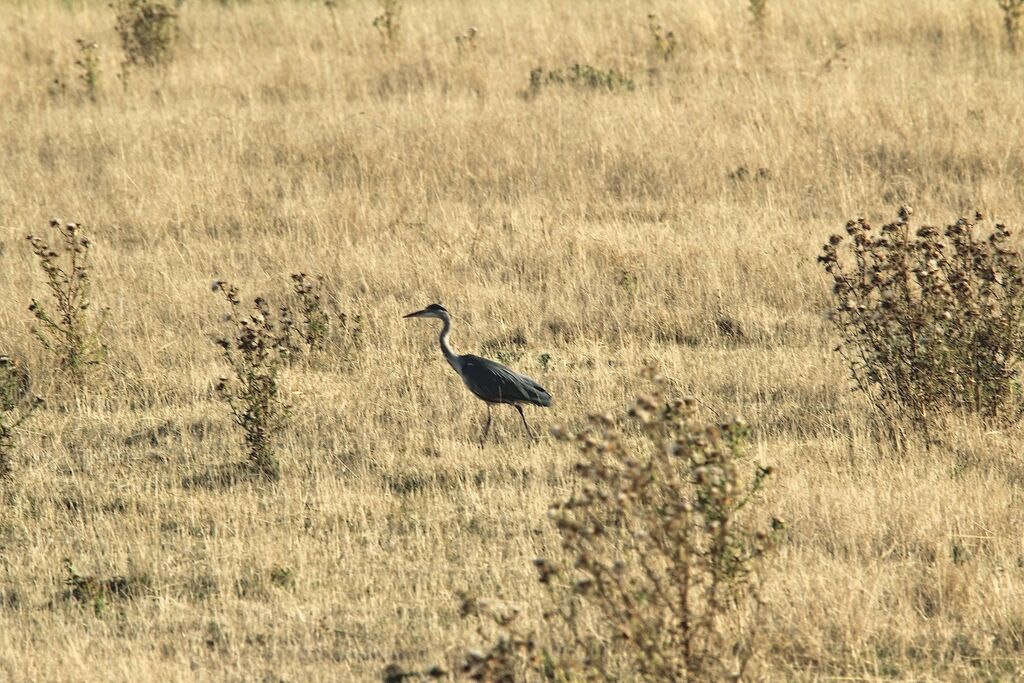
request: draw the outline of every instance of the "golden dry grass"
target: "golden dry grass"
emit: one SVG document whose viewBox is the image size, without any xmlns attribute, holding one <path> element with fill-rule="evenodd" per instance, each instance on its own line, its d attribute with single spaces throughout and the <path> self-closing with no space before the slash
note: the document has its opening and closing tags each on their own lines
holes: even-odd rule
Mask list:
<svg viewBox="0 0 1024 683">
<path fill-rule="evenodd" d="M 528 415 L 538 428 L 623 405 L 642 387 L 638 369 L 655 359 L 680 393 L 694 393 L 723 415 L 742 414 L 756 431 L 755 456 L 778 469 L 763 510 L 787 518 L 791 528 L 768 582 L 763 671 L 771 678 L 1013 678 L 1024 674 L 1023 435 L 956 426 L 938 447 L 896 455 L 876 443 L 823 318 L 828 292 L 814 259 L 824 238 L 851 216 L 889 217 L 902 202 L 933 223 L 977 209 L 1024 227 L 1024 62 L 1005 51 L 997 3 L 993 2 L 772 1 L 763 42 L 751 33 L 745 2 L 406 1 L 400 49 L 385 51 L 372 24 L 376 2 L 339 2 L 334 14 L 316 2 L 186 3 L 180 54 L 166 70 L 136 74 L 125 92 L 116 78 L 119 56 L 108 3 L 42 0 L 0 5 L 0 274 L 0 350 L 27 357 L 39 390 L 54 399 L 62 390 L 29 333 L 28 300 L 45 293 L 23 235 L 44 230 L 51 215 L 83 222 L 95 238 L 95 301 L 112 309 L 111 362 L 81 397 L 52 403 L 23 430 L 0 519 L 0 680 L 371 680 L 392 659 L 411 665 L 441 661 L 469 640 L 452 593 L 459 588 L 527 604 L 539 597 L 529 560 L 558 547 L 545 508 L 573 489 L 573 450 L 549 439 L 529 449 L 511 409 L 496 413 L 500 444 L 475 445 L 484 412 L 439 357 L 433 324 L 399 317 L 438 299 L 455 314 L 454 346 L 477 353 L 520 330 L 528 342 L 514 365 L 547 385 L 557 404 Z M 208 287 L 215 277 L 236 281 L 247 295 L 281 296 L 296 270 L 324 273 L 344 309 L 364 316 L 364 347 L 352 364 L 335 358 L 285 377 L 296 415 L 282 442 L 283 479 L 277 485 L 189 489 L 182 481 L 242 456 L 238 438 L 211 387 L 223 368 L 212 340 L 223 307 Z M 102 614 L 61 601 L 64 556 L 90 575 L 147 574 L 152 585 L 143 599 L 110 602 Z M 555 86 L 528 101 L 520 97 L 533 67 L 564 68 L 576 61 L 623 71 L 638 81 L 635 93 L 596 93 Z M 75 38 L 98 41 L 102 72 L 98 103 L 86 101 L 74 79 Z M 667 65 L 653 58 L 646 17 L 651 10 L 680 37 L 679 55 Z M 453 37 L 477 26 L 476 51 L 460 55 Z M 280 567 L 293 571 L 294 587 L 269 578 Z M 49 92 L 55 75 L 67 82 L 65 94 Z M 741 166 L 755 177 L 729 178 Z"/>
</svg>

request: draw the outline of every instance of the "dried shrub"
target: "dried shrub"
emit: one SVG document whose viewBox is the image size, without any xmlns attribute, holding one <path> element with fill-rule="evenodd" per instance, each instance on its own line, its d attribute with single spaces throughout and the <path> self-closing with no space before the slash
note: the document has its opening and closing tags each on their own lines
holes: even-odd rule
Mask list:
<svg viewBox="0 0 1024 683">
<path fill-rule="evenodd" d="M 278 480 L 281 467 L 275 454 L 275 439 L 286 425 L 289 413 L 288 407 L 282 398 L 279 386 L 280 374 L 290 355 L 288 341 L 292 333 L 289 325 L 274 315 L 264 298 L 255 298 L 252 312 L 244 313 L 237 287 L 218 280 L 213 286 L 214 292 L 221 292 L 231 309 L 226 319 L 233 324 L 232 336 L 218 338 L 217 343 L 222 350 L 224 358 L 233 371 L 233 377 L 221 377 L 216 386 L 216 390 L 229 407 L 234 421 L 242 431 L 248 454 L 247 466 L 255 473 L 270 480 Z"/>
<path fill-rule="evenodd" d="M 476 27 L 470 26 L 464 34 L 456 35 L 454 39 L 459 55 L 463 55 L 475 52 L 477 45 L 477 41 L 478 31 Z"/>
<path fill-rule="evenodd" d="M 44 274 L 57 314 L 53 314 L 37 300 L 32 299 L 29 308 L 38 323 L 32 329 L 32 334 L 46 350 L 55 356 L 58 367 L 77 384 L 81 384 L 89 368 L 100 363 L 106 358 L 107 348 L 100 339 L 109 313 L 105 310 L 94 316 L 91 295 L 90 257 L 91 240 L 83 234 L 81 226 L 75 223 L 63 224 L 54 218 L 49 224 L 59 232 L 61 252 L 52 248 L 41 238 L 30 234 L 27 238 Z"/>
<path fill-rule="evenodd" d="M 1018 254 L 1008 246 L 1009 230 L 999 223 L 986 235 L 977 234 L 975 224 L 963 217 L 942 230 L 931 226 L 911 228 L 911 209 L 903 207 L 897 220 L 876 229 L 863 219 L 852 220 L 846 224 L 846 236 L 832 235 L 818 260 L 833 280 L 833 308 L 830 316 L 842 337 L 838 349 L 848 364 L 856 385 L 882 414 L 893 422 L 908 418 L 915 427 L 928 428 L 935 419 L 952 411 L 975 414 L 991 420 L 1012 421 L 1020 417 L 1019 363 L 1024 352 L 1024 274 Z"/>
<path fill-rule="evenodd" d="M 593 415 L 587 428 L 573 435 L 556 430 L 555 436 L 575 443 L 582 457 L 576 468 L 582 484 L 571 498 L 552 507 L 551 516 L 562 538 L 563 560 L 536 559 L 534 563 L 548 596 L 539 628 L 524 627 L 517 607 L 462 596 L 462 615 L 480 617 L 481 632 L 495 628 L 499 635 L 487 651 L 470 650 L 458 667 L 464 676 L 477 681 L 514 681 L 535 676 L 545 680 L 638 680 L 653 681 L 736 680 L 744 676 L 759 646 L 757 628 L 763 560 L 777 544 L 784 525 L 774 517 L 764 530 L 755 530 L 746 507 L 756 499 L 772 469 L 746 463 L 743 451 L 748 429 L 739 421 L 707 425 L 695 416 L 695 400 L 666 400 L 662 394 L 663 380 L 650 372 L 655 391 L 639 398 L 625 417 Z M 645 445 L 640 450 L 628 444 L 625 433 L 640 431 Z"/>
<path fill-rule="evenodd" d="M 24 366 L 7 356 L 0 356 L 0 479 L 6 478 L 13 471 L 11 462 L 14 449 L 14 433 L 32 414 L 42 403 L 42 399 L 30 397 L 31 378 Z"/>
<path fill-rule="evenodd" d="M 126 80 L 129 69 L 140 66 L 151 67 L 165 65 L 173 59 L 175 45 L 179 36 L 178 15 L 176 11 L 164 3 L 147 0 L 120 0 L 113 6 L 117 13 L 115 29 L 119 36 L 124 56 L 122 64 L 122 77 Z"/>
<path fill-rule="evenodd" d="M 661 25 L 659 20 L 656 14 L 652 13 L 648 15 L 648 29 L 652 39 L 652 46 L 655 56 L 665 62 L 670 62 L 676 54 L 678 47 L 678 41 L 673 31 L 664 29 Z"/>
<path fill-rule="evenodd" d="M 754 28 L 759 34 L 764 32 L 768 11 L 768 0 L 748 0 L 748 9 L 751 15 L 751 21 Z"/>
<path fill-rule="evenodd" d="M 293 289 L 297 302 L 297 308 L 301 318 L 301 322 L 297 323 L 299 334 L 307 350 L 316 351 L 323 349 L 330 331 L 331 320 L 322 300 L 323 284 L 323 276 L 309 276 L 302 272 L 291 275 Z"/>
<path fill-rule="evenodd" d="M 293 291 L 292 296 L 279 310 L 283 345 L 288 349 L 290 361 L 314 357 L 319 353 L 328 351 L 334 354 L 332 361 L 347 361 L 353 358 L 356 350 L 361 346 L 362 332 L 362 318 L 358 315 L 352 316 L 343 311 L 335 298 L 327 296 L 325 279 L 321 276 L 314 276 L 299 272 L 291 275 Z"/>
<path fill-rule="evenodd" d="M 98 44 L 79 39 L 75 41 L 79 51 L 79 57 L 73 62 L 78 71 L 78 77 L 84 87 L 86 96 L 94 103 L 97 99 L 100 72 L 99 67 Z"/>
<path fill-rule="evenodd" d="M 539 95 L 543 88 L 554 85 L 563 86 L 570 86 L 578 89 L 609 92 L 622 91 L 634 91 L 636 87 L 635 82 L 630 78 L 612 69 L 605 70 L 586 64 L 576 63 L 565 69 L 546 70 L 540 66 L 531 70 L 528 87 L 522 94 L 524 98 L 531 99 Z"/>
<path fill-rule="evenodd" d="M 379 0 L 381 14 L 375 17 L 372 22 L 373 27 L 379 32 L 382 41 L 382 45 L 386 48 L 393 48 L 397 46 L 400 40 L 400 19 L 402 7 L 401 0 Z"/>
<path fill-rule="evenodd" d="M 65 581 L 66 589 L 62 597 L 66 600 L 92 606 L 94 613 L 98 616 L 103 612 L 108 601 L 113 600 L 130 600 L 152 593 L 152 578 L 147 574 L 116 575 L 108 578 L 80 574 L 70 559 L 64 558 L 63 563 L 66 575 Z"/>
<path fill-rule="evenodd" d="M 1007 38 L 1007 44 L 1010 51 L 1015 53 L 1019 51 L 1021 42 L 1021 25 L 1024 20 L 1024 0 L 998 0 L 999 6 L 1003 13 L 1003 23 Z"/>
</svg>

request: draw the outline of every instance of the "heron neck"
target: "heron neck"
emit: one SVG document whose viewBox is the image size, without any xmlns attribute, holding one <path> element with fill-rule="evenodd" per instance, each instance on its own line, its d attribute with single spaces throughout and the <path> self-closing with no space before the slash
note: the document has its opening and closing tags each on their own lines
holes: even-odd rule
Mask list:
<svg viewBox="0 0 1024 683">
<path fill-rule="evenodd" d="M 451 326 L 451 322 L 449 318 L 443 318 L 443 327 L 439 336 L 439 342 L 441 350 L 447 361 L 457 370 L 459 369 L 459 360 L 457 355 L 453 352 L 448 343 L 448 337 Z"/>
</svg>

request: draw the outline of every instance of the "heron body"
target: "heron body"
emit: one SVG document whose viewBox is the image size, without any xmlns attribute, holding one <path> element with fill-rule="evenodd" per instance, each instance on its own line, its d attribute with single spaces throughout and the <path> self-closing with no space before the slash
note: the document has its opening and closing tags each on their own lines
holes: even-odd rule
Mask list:
<svg viewBox="0 0 1024 683">
<path fill-rule="evenodd" d="M 447 341 L 452 322 L 448 311 L 438 304 L 432 304 L 422 310 L 411 313 L 403 317 L 429 317 L 443 320 L 443 326 L 439 336 L 439 343 L 443 355 L 471 392 L 488 405 L 488 415 L 481 442 L 483 446 L 491 425 L 490 405 L 495 404 L 506 404 L 514 406 L 519 413 L 528 434 L 533 435 L 526 421 L 522 406 L 528 404 L 548 408 L 552 403 L 552 397 L 542 386 L 532 379 L 516 372 L 494 361 L 471 354 L 460 355 L 453 353 Z"/>
</svg>

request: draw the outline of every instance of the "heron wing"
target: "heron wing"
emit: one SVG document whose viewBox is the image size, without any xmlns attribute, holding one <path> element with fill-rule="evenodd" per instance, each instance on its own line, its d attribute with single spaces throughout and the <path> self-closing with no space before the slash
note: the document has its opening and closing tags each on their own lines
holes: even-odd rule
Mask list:
<svg viewBox="0 0 1024 683">
<path fill-rule="evenodd" d="M 530 378 L 515 372 L 499 363 L 475 355 L 465 355 L 461 357 L 462 363 L 462 377 L 468 388 L 478 397 L 485 401 L 510 403 L 521 402 L 542 406 L 550 406 L 553 398 L 542 386 Z"/>
</svg>

